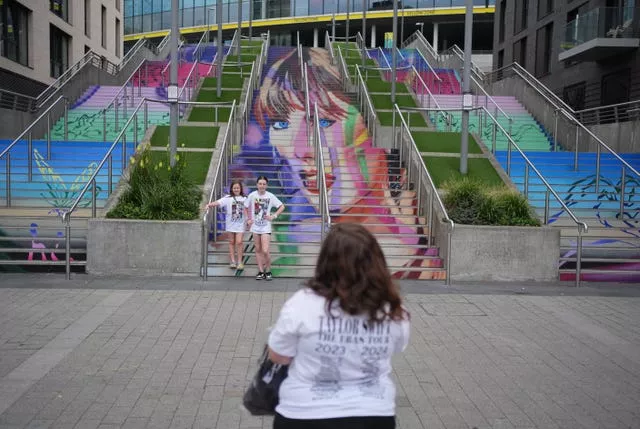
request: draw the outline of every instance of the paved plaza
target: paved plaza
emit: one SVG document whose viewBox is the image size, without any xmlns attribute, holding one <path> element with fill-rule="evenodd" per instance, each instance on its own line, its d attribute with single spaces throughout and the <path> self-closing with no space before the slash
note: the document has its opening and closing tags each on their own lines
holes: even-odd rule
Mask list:
<svg viewBox="0 0 640 429">
<path fill-rule="evenodd" d="M 271 428 L 271 418 L 252 417 L 241 406 L 241 398 L 266 339 L 268 327 L 274 322 L 285 299 L 298 287 L 299 281 L 277 279 L 270 283 L 230 278 L 207 281 L 185 278 L 100 278 L 78 275 L 68 282 L 58 275 L 0 275 L 0 428 Z M 407 351 L 394 359 L 394 377 L 398 387 L 397 405 L 398 427 L 403 429 L 514 428 L 640 428 L 640 287 L 607 285 L 575 289 L 566 285 L 498 285 L 464 284 L 448 288 L 442 283 L 402 282 L 403 293 L 412 317 L 412 337 Z"/>
</svg>

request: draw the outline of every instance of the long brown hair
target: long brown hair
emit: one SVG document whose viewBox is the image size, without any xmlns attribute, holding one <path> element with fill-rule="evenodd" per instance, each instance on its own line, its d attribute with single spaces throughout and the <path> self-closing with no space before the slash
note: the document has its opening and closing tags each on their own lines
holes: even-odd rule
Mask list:
<svg viewBox="0 0 640 429">
<path fill-rule="evenodd" d="M 399 320 L 409 316 L 403 308 L 399 292 L 389 272 L 383 252 L 375 237 L 361 225 L 352 223 L 340 223 L 332 226 L 322 245 L 318 259 L 314 276 L 305 285 L 327 300 L 327 310 L 330 314 L 332 304 L 337 298 L 340 308 L 346 313 L 352 315 L 367 314 L 371 322 L 380 322 L 386 319 Z"/>
</svg>

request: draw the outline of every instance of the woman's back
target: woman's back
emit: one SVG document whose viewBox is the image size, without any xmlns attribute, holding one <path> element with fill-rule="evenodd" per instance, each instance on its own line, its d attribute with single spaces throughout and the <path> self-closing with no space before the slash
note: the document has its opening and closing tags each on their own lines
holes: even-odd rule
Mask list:
<svg viewBox="0 0 640 429">
<path fill-rule="evenodd" d="M 335 299 L 328 313 L 327 299 L 308 288 L 299 291 L 288 300 L 282 310 L 278 321 L 270 335 L 269 346 L 276 354 L 294 357 L 289 370 L 289 375 L 280 388 L 280 402 L 276 411 L 286 417 L 296 419 L 322 419 L 340 417 L 369 416 L 395 416 L 395 388 L 390 378 L 392 353 L 403 351 L 409 340 L 409 322 L 406 318 L 397 321 L 386 318 L 379 322 L 370 322 L 369 314 L 351 315 L 344 312 Z"/>
</svg>

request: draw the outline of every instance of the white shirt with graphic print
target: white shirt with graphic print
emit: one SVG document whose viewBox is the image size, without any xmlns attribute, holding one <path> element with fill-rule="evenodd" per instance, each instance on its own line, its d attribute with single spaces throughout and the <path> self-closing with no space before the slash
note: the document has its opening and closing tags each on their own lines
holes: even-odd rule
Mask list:
<svg viewBox="0 0 640 429">
<path fill-rule="evenodd" d="M 392 354 L 403 351 L 409 342 L 410 324 L 409 320 L 395 321 L 388 320 L 377 324 L 370 324 L 366 316 L 351 316 L 342 312 L 336 300 L 332 305 L 332 317 L 327 315 L 326 300 L 306 287 L 297 292 L 284 304 L 278 320 L 269 335 L 268 345 L 275 353 L 293 358 L 288 374 L 279 391 L 280 401 L 276 411 L 289 419 L 315 419 L 372 416 L 395 416 L 395 387 L 390 377 Z"/>
<path fill-rule="evenodd" d="M 226 232 L 240 233 L 245 232 L 246 228 L 244 213 L 244 204 L 246 197 L 242 196 L 230 196 L 228 195 L 216 201 L 220 206 L 224 208 L 226 215 Z"/>
<path fill-rule="evenodd" d="M 258 191 L 254 191 L 250 193 L 245 201 L 245 206 L 248 210 L 253 223 L 250 230 L 254 233 L 259 234 L 272 233 L 272 228 L 271 221 L 267 220 L 266 216 L 271 214 L 272 209 L 278 209 L 283 203 L 273 194 L 267 191 L 261 196 Z"/>
</svg>

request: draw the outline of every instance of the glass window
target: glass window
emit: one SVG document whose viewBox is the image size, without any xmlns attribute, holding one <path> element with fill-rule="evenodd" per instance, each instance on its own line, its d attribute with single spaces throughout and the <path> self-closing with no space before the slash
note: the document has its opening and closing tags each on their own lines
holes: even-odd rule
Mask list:
<svg viewBox="0 0 640 429">
<path fill-rule="evenodd" d="M 50 11 L 62 19 L 68 22 L 69 21 L 68 8 L 68 0 L 50 0 Z"/>
<path fill-rule="evenodd" d="M 53 25 L 50 25 L 50 62 L 51 66 L 50 71 L 51 78 L 57 78 L 68 69 L 70 36 L 65 33 Z"/>
<path fill-rule="evenodd" d="M 106 7 L 102 6 L 101 9 L 101 46 L 104 48 L 108 47 L 107 46 L 107 14 Z"/>
<path fill-rule="evenodd" d="M 13 0 L 9 0 L 4 3 L 0 2 L 0 53 L 2 56 L 26 66 L 28 66 L 28 19 L 29 11 Z"/>
</svg>

